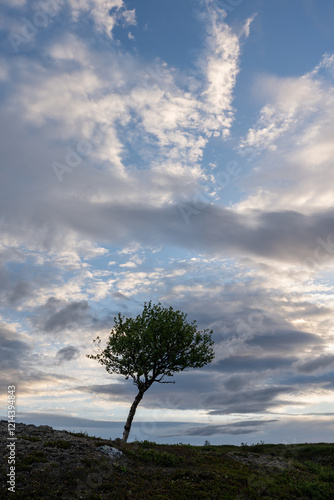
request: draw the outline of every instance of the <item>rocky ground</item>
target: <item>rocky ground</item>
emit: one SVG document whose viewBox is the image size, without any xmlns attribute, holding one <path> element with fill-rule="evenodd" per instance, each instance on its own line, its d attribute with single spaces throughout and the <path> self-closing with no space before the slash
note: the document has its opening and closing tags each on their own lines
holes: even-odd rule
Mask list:
<svg viewBox="0 0 334 500">
<path fill-rule="evenodd" d="M 159 445 L 147 441 L 130 443 L 122 447 L 119 440 L 112 441 L 56 430 L 48 426 L 37 426 L 16 423 L 15 432 L 16 441 L 9 437 L 7 421 L 0 421 L 1 462 L 0 467 L 1 479 L 0 498 L 13 498 L 13 493 L 8 491 L 9 460 L 15 458 L 15 498 L 19 500 L 58 499 L 131 499 L 135 500 L 150 499 L 164 500 L 213 499 L 307 499 L 332 500 L 334 488 L 334 445 L 325 443 L 293 445 L 269 445 L 235 446 L 223 445 L 219 446 Z"/>
<path fill-rule="evenodd" d="M 110 458 L 103 447 L 112 445 L 109 441 L 88 439 L 85 435 L 74 435 L 65 431 L 59 431 L 45 425 L 39 426 L 16 423 L 15 430 L 16 441 L 9 439 L 7 421 L 1 421 L 0 426 L 1 460 L 1 475 L 3 479 L 9 473 L 8 457 L 10 460 L 8 443 L 15 442 L 16 493 L 23 492 L 28 483 L 32 484 L 32 489 L 38 496 L 44 488 L 43 480 L 47 480 L 56 495 L 58 487 L 68 482 L 70 492 L 68 496 L 64 496 L 60 498 L 87 498 L 87 485 L 91 485 L 93 489 L 101 484 L 104 479 L 110 479 L 115 463 L 119 466 L 122 462 L 126 462 L 125 458 Z M 7 489 L 7 485 L 2 482 L 2 492 Z M 92 467 L 98 464 L 98 468 Z M 52 476 L 52 484 L 49 483 Z"/>
<path fill-rule="evenodd" d="M 253 453 L 242 454 L 241 456 L 239 452 L 229 452 L 226 454 L 235 460 L 254 468 L 273 469 L 283 470 L 293 468 L 292 461 L 285 458 L 278 457 L 274 455 L 260 455 Z"/>
</svg>

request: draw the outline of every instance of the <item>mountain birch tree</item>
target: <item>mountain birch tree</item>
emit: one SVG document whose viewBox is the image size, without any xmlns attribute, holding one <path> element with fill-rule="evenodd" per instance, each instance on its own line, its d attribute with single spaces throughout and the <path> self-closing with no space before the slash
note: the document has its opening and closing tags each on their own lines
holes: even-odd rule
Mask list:
<svg viewBox="0 0 334 500">
<path fill-rule="evenodd" d="M 133 378 L 133 384 L 137 386 L 138 392 L 131 406 L 124 428 L 122 442 L 127 442 L 135 412 L 144 394 L 151 386 L 155 382 L 162 384 L 176 382 L 166 381 L 165 377 L 172 377 L 174 373 L 186 370 L 190 368 L 201 368 L 212 361 L 214 357 L 212 334 L 212 330 L 206 329 L 202 331 L 197 330 L 196 320 L 189 324 L 186 320 L 187 315 L 178 310 L 174 311 L 172 307 L 166 308 L 159 303 L 153 306 L 151 301 L 144 304 L 143 312 L 133 319 L 122 317 L 120 313 L 114 319 L 115 324 L 104 349 L 101 348 L 101 340 L 98 336 L 93 342 L 97 350 L 96 355 L 87 355 L 89 359 L 94 359 L 104 366 L 108 373 L 123 375 L 126 379 Z"/>
</svg>

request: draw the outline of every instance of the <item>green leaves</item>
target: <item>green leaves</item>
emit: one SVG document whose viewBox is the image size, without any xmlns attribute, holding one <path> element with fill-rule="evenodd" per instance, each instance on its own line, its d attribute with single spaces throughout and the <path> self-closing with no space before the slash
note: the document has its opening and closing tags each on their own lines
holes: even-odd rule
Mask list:
<svg viewBox="0 0 334 500">
<path fill-rule="evenodd" d="M 93 342 L 99 350 L 96 355 L 89 355 L 89 359 L 95 359 L 104 366 L 108 372 L 124 375 L 127 380 L 130 376 L 141 391 L 146 391 L 154 381 L 162 383 L 165 376 L 173 376 L 173 372 L 178 372 L 191 368 L 200 368 L 211 362 L 214 358 L 212 332 L 207 329 L 203 331 L 197 331 L 196 322 L 188 323 L 186 319 L 187 315 L 179 311 L 174 311 L 172 307 L 165 308 L 159 303 L 154 306 L 151 301 L 144 304 L 143 312 L 135 318 L 123 318 L 120 313 L 114 319 L 115 325 L 109 337 L 105 349 L 101 350 L 99 337 Z"/>
</svg>

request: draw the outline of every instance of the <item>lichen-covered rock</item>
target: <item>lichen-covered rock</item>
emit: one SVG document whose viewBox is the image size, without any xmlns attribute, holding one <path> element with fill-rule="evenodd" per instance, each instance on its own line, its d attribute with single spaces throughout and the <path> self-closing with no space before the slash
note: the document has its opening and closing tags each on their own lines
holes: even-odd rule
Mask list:
<svg viewBox="0 0 334 500">
<path fill-rule="evenodd" d="M 98 448 L 104 453 L 104 454 L 108 456 L 113 460 L 117 459 L 121 457 L 122 457 L 123 453 L 119 450 L 111 446 L 105 445 L 102 446 Z"/>
</svg>

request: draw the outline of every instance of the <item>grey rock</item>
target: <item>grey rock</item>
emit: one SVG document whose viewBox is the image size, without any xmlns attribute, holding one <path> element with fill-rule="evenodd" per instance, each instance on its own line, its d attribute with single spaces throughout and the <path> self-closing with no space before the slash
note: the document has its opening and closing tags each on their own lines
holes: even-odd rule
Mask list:
<svg viewBox="0 0 334 500">
<path fill-rule="evenodd" d="M 123 454 L 121 451 L 113 447 L 106 445 L 100 447 L 99 448 L 104 454 L 108 456 L 113 460 L 120 458 Z"/>
</svg>

